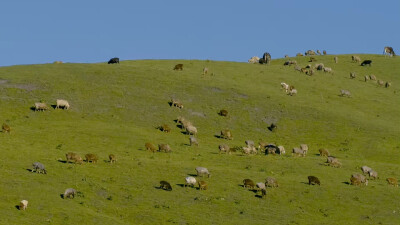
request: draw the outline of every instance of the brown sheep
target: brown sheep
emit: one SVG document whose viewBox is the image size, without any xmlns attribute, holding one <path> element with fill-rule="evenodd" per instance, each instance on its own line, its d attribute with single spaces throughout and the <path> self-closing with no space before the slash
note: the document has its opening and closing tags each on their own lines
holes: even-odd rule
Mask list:
<svg viewBox="0 0 400 225">
<path fill-rule="evenodd" d="M 153 144 L 148 142 L 144 144 L 146 145 L 145 146 L 146 150 L 151 151 L 154 153 L 157 149 L 157 147 Z"/>
<path fill-rule="evenodd" d="M 77 163 L 82 164 L 83 162 L 82 158 L 77 154 L 72 152 L 68 152 L 66 155 L 67 162 L 68 164 L 71 160 L 72 161 L 76 164 Z"/>
<path fill-rule="evenodd" d="M 89 153 L 85 155 L 85 158 L 87 163 L 91 162 L 93 163 L 97 163 L 98 159 L 97 155 Z"/>
<path fill-rule="evenodd" d="M 224 129 L 226 130 L 222 130 L 220 134 L 220 137 L 225 139 L 232 140 L 233 140 L 232 134 L 230 130 L 228 129 Z"/>
<path fill-rule="evenodd" d="M 221 116 L 227 117 L 228 115 L 228 111 L 224 109 L 221 109 L 218 114 Z"/>
<path fill-rule="evenodd" d="M 351 184 L 354 185 L 361 186 L 362 184 L 366 186 L 368 185 L 368 181 L 365 176 L 364 176 L 360 174 L 352 174 L 351 178 L 350 179 Z"/>
<path fill-rule="evenodd" d="M 398 180 L 395 178 L 388 178 L 386 179 L 389 185 L 394 185 L 392 186 L 398 187 Z"/>
<path fill-rule="evenodd" d="M 351 80 L 352 79 L 356 78 L 356 73 L 355 72 L 351 72 L 350 75 Z"/>
<path fill-rule="evenodd" d="M 199 146 L 198 140 L 194 137 L 192 136 L 189 137 L 190 145 L 190 146 L 197 145 L 195 146 Z"/>
<path fill-rule="evenodd" d="M 308 176 L 309 184 L 309 185 L 313 185 L 316 184 L 320 185 L 320 182 L 318 178 L 314 176 Z"/>
<path fill-rule="evenodd" d="M 3 123 L 2 126 L 2 132 L 5 133 L 10 133 L 11 129 L 11 127 L 5 123 Z"/>
<path fill-rule="evenodd" d="M 164 124 L 160 126 L 159 125 L 158 129 L 163 132 L 168 133 L 172 130 L 171 129 L 167 124 Z"/>
<path fill-rule="evenodd" d="M 208 188 L 208 184 L 204 181 L 200 181 L 198 182 L 199 188 L 199 190 L 207 190 Z"/>
<path fill-rule="evenodd" d="M 182 72 L 183 68 L 183 64 L 179 64 L 175 65 L 175 66 L 173 70 L 181 70 Z"/>
<path fill-rule="evenodd" d="M 159 188 L 164 190 L 171 191 L 172 191 L 172 188 L 169 182 L 165 181 L 160 181 L 160 186 Z"/>
<path fill-rule="evenodd" d="M 171 149 L 169 145 L 167 144 L 160 144 L 158 145 L 160 153 L 162 151 L 164 151 L 166 153 L 171 152 Z"/>
<path fill-rule="evenodd" d="M 320 156 L 330 156 L 330 154 L 328 150 L 323 148 L 321 149 L 319 149 Z"/>
<path fill-rule="evenodd" d="M 256 185 L 255 185 L 254 181 L 253 181 L 250 179 L 244 179 L 243 182 L 243 187 L 245 188 L 249 188 L 254 189 Z"/>
<path fill-rule="evenodd" d="M 109 157 L 110 163 L 115 163 L 117 160 L 115 155 L 114 154 L 110 154 Z"/>
<path fill-rule="evenodd" d="M 226 144 L 220 144 L 219 147 L 219 152 L 220 154 L 224 152 L 230 154 L 231 154 L 230 147 Z"/>
</svg>

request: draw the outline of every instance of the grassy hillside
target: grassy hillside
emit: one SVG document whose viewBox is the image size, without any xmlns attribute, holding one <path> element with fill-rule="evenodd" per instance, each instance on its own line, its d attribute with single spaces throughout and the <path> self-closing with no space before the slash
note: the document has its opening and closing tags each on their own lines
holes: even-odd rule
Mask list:
<svg viewBox="0 0 400 225">
<path fill-rule="evenodd" d="M 400 178 L 400 85 L 400 57 L 388 58 L 378 55 L 359 55 L 363 59 L 373 59 L 372 67 L 363 67 L 351 62 L 351 55 L 339 55 L 339 63 L 335 64 L 332 55 L 314 57 L 334 70 L 334 75 L 318 72 L 311 77 L 296 71 L 292 66 L 283 66 L 284 59 L 273 60 L 270 66 L 231 62 L 167 60 L 122 61 L 120 65 L 94 64 L 55 64 L 0 67 L 0 121 L 9 124 L 12 129 L 11 133 L 0 133 L 0 193 L 0 224 L 345 224 L 400 224 L 400 188 L 387 185 L 385 178 L 392 177 Z M 232 155 L 218 154 L 218 144 L 225 143 L 234 146 L 245 146 L 244 141 L 249 139 L 279 144 L 286 148 L 287 155 L 261 155 L 246 156 L 238 152 Z M 249 178 L 262 183 L 270 175 L 278 180 L 280 188 L 268 189 L 266 199 L 257 198 L 256 193 L 242 188 L 242 179 Z M 186 176 L 194 173 L 197 166 L 207 167 L 212 174 L 211 178 L 201 178 L 209 183 L 209 191 L 181 187 Z M 367 187 L 348 186 L 350 175 L 360 171 L 361 165 L 367 165 L 378 171 L 381 179 L 370 181 Z M 173 120 L 182 115 L 198 128 L 199 147 L 189 147 L 188 135 L 182 134 Z M 99 163 L 78 165 L 64 163 L 66 152 L 78 152 L 82 157 L 87 153 L 96 153 L 100 158 Z M 60 98 L 69 100 L 70 110 L 51 110 L 44 112 L 35 112 L 29 108 L 36 102 L 43 101 L 50 105 Z M 318 155 L 319 148 L 326 148 L 343 163 L 342 169 L 323 165 L 326 159 Z M 152 153 L 144 150 L 144 142 L 170 144 L 173 153 Z M 307 156 L 303 158 L 290 156 L 291 148 L 307 143 L 310 149 Z M 364 82 L 363 75 L 375 74 L 378 79 L 392 82 L 391 88 L 380 87 L 374 82 Z M 30 173 L 31 163 L 39 161 L 49 170 L 47 175 Z M 297 96 L 288 96 L 280 87 L 281 81 L 295 86 L 298 91 Z M 70 186 L 81 193 L 74 199 L 63 199 L 59 196 Z M 220 131 L 226 128 L 231 129 L 234 139 L 230 141 L 216 138 Z M 156 189 L 160 180 L 169 181 L 174 189 L 170 192 Z M 184 109 L 170 107 L 167 102 L 172 98 L 181 99 Z M 311 174 L 321 179 L 321 186 L 309 186 L 307 178 Z M 28 210 L 19 212 L 15 206 L 23 199 L 29 200 Z M 168 124 L 172 129 L 171 133 L 163 133 L 155 128 L 162 124 Z M 109 153 L 117 155 L 118 161 L 114 166 L 107 162 Z M 339 97 L 341 88 L 352 92 L 352 98 Z M 309 57 L 293 58 L 303 67 L 307 65 Z M 216 114 L 221 109 L 227 109 L 230 115 L 227 119 Z M 184 63 L 184 71 L 172 71 L 176 63 Z M 279 127 L 275 133 L 266 128 L 273 122 Z M 349 79 L 349 72 L 357 72 L 357 79 Z M 209 75 L 202 76 L 203 67 L 209 67 Z"/>
</svg>

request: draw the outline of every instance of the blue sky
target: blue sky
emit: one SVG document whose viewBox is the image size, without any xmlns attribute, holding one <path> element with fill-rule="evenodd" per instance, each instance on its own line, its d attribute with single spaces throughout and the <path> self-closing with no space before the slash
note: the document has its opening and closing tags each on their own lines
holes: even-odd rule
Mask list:
<svg viewBox="0 0 400 225">
<path fill-rule="evenodd" d="M 112 57 L 118 57 L 122 60 L 135 59 L 204 59 L 246 62 L 251 56 L 262 56 L 263 52 L 269 51 L 273 58 L 281 58 L 286 54 L 291 55 L 311 49 L 327 50 L 328 54 L 374 53 L 382 54 L 384 46 L 391 46 L 400 55 L 400 0 L 394 0 L 337 0 L 333 1 L 301 0 L 272 1 L 266 0 L 213 0 L 192 1 L 188 0 L 154 0 L 150 1 L 122 0 L 35 0 L 13 0 L 2 2 L 0 8 L 1 29 L 0 34 L 0 66 L 23 64 L 49 63 L 57 60 L 82 63 L 103 62 Z"/>
</svg>

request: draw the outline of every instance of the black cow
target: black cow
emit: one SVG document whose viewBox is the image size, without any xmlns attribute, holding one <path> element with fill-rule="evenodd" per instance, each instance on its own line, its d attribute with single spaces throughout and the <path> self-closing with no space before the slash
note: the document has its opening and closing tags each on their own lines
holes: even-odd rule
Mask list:
<svg viewBox="0 0 400 225">
<path fill-rule="evenodd" d="M 372 60 L 365 60 L 361 63 L 361 67 L 362 66 L 368 65 L 371 66 Z"/>
<path fill-rule="evenodd" d="M 118 63 L 119 65 L 119 58 L 115 57 L 113 58 L 111 58 L 108 62 L 108 64 L 113 64 Z"/>
</svg>

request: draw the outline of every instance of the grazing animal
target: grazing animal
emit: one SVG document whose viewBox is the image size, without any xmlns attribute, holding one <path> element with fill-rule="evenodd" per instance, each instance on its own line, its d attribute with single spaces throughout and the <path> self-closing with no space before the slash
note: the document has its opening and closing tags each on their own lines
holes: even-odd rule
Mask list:
<svg viewBox="0 0 400 225">
<path fill-rule="evenodd" d="M 271 177 L 267 177 L 266 179 L 265 186 L 268 187 L 279 187 L 279 185 L 275 178 Z"/>
<path fill-rule="evenodd" d="M 97 155 L 90 153 L 89 153 L 85 155 L 85 158 L 87 163 L 91 162 L 93 163 L 97 163 L 98 159 Z"/>
<path fill-rule="evenodd" d="M 385 88 L 389 88 L 391 86 L 391 82 L 386 82 L 385 84 Z"/>
<path fill-rule="evenodd" d="M 330 154 L 328 150 L 323 148 L 322 148 L 320 149 L 319 150 L 320 156 L 328 156 L 326 157 L 330 156 Z"/>
<path fill-rule="evenodd" d="M 354 185 L 361 186 L 362 184 L 366 186 L 368 185 L 368 181 L 365 176 L 364 176 L 360 174 L 352 174 L 351 178 L 350 179 L 351 184 Z"/>
<path fill-rule="evenodd" d="M 378 80 L 377 83 L 379 86 L 384 86 L 385 82 L 381 80 Z"/>
<path fill-rule="evenodd" d="M 375 179 L 379 179 L 378 174 L 376 171 L 372 170 L 370 170 L 369 172 L 368 170 L 369 177 Z"/>
<path fill-rule="evenodd" d="M 306 57 L 307 56 L 312 55 L 316 55 L 316 54 L 313 50 L 309 50 L 305 52 Z"/>
<path fill-rule="evenodd" d="M 261 182 L 257 183 L 256 182 L 256 186 L 259 190 L 266 189 L 265 183 Z"/>
<path fill-rule="evenodd" d="M 253 146 L 248 146 L 246 147 L 242 147 L 243 153 L 248 155 L 249 154 L 257 154 L 257 151 L 255 147 Z"/>
<path fill-rule="evenodd" d="M 305 153 L 306 155 L 309 149 L 307 144 L 300 144 L 300 149 L 306 152 Z"/>
<path fill-rule="evenodd" d="M 5 123 L 3 123 L 2 126 L 2 132 L 5 133 L 10 133 L 11 129 L 11 127 Z"/>
<path fill-rule="evenodd" d="M 265 147 L 265 154 L 269 154 L 267 155 L 271 154 L 274 155 L 279 151 L 278 147 L 274 144 L 270 144 L 272 143 L 268 144 Z"/>
<path fill-rule="evenodd" d="M 192 125 L 188 126 L 186 128 L 186 134 L 192 135 L 195 136 L 197 135 L 197 128 Z"/>
<path fill-rule="evenodd" d="M 231 150 L 229 146 L 226 144 L 220 144 L 219 147 L 219 151 L 220 155 L 222 153 L 226 153 L 231 154 Z"/>
<path fill-rule="evenodd" d="M 396 56 L 396 55 L 392 47 L 386 46 L 385 45 L 383 53 L 385 56 L 389 55 L 390 57 L 395 56 Z"/>
<path fill-rule="evenodd" d="M 285 58 L 289 58 L 289 55 L 286 54 L 284 57 Z"/>
<path fill-rule="evenodd" d="M 184 120 L 181 124 L 181 128 L 185 130 L 186 132 L 186 128 L 192 126 L 193 126 L 191 122 L 187 120 Z"/>
<path fill-rule="evenodd" d="M 268 64 L 266 65 L 270 64 L 271 60 L 271 55 L 267 52 L 266 51 L 263 55 L 263 56 L 259 61 L 260 64 Z"/>
<path fill-rule="evenodd" d="M 262 198 L 265 198 L 266 196 L 266 190 L 265 189 L 261 189 Z"/>
<path fill-rule="evenodd" d="M 60 61 L 54 61 L 53 64 L 62 64 L 64 62 Z"/>
<path fill-rule="evenodd" d="M 277 129 L 277 125 L 273 123 L 271 123 L 271 125 L 267 128 L 271 131 L 276 131 Z"/>
<path fill-rule="evenodd" d="M 320 181 L 317 177 L 313 176 L 308 176 L 309 185 L 313 185 L 317 184 L 320 185 Z"/>
<path fill-rule="evenodd" d="M 278 150 L 279 150 L 279 154 L 281 155 L 286 153 L 285 150 L 286 149 L 282 146 L 277 146 Z"/>
<path fill-rule="evenodd" d="M 351 80 L 352 79 L 356 78 L 356 73 L 355 72 L 351 72 L 350 75 Z"/>
<path fill-rule="evenodd" d="M 153 144 L 148 142 L 144 144 L 146 145 L 145 146 L 146 150 L 151 151 L 154 153 L 157 149 L 157 147 Z"/>
<path fill-rule="evenodd" d="M 47 174 L 47 172 L 44 165 L 43 164 L 39 162 L 36 162 L 32 164 L 33 168 L 31 172 L 33 172 Z"/>
<path fill-rule="evenodd" d="M 110 163 L 115 163 L 117 160 L 115 155 L 113 154 L 109 154 L 109 159 Z"/>
<path fill-rule="evenodd" d="M 248 61 L 248 63 L 255 64 L 255 63 L 259 63 L 260 59 L 259 57 L 255 56 L 251 57 Z"/>
<path fill-rule="evenodd" d="M 158 129 L 163 132 L 168 133 L 172 130 L 171 129 L 167 124 L 164 124 L 160 126 L 159 125 Z"/>
<path fill-rule="evenodd" d="M 303 56 L 303 54 L 301 53 L 297 53 L 296 56 L 299 57 L 299 56 Z"/>
<path fill-rule="evenodd" d="M 203 167 L 196 167 L 197 176 L 200 177 L 200 176 L 203 177 L 205 175 L 207 175 L 207 177 L 210 177 L 211 175 L 208 170 L 207 168 Z"/>
<path fill-rule="evenodd" d="M 359 56 L 357 56 L 353 55 L 352 58 L 352 62 L 361 62 L 361 60 Z"/>
<path fill-rule="evenodd" d="M 169 182 L 165 181 L 160 181 L 160 186 L 159 188 L 164 190 L 171 191 L 172 191 L 172 188 Z"/>
<path fill-rule="evenodd" d="M 158 147 L 160 152 L 165 151 L 163 152 L 167 153 L 172 151 L 169 145 L 167 144 L 159 144 Z"/>
<path fill-rule="evenodd" d="M 367 166 L 362 166 L 361 169 L 364 175 L 365 174 L 370 173 L 368 172 L 372 170 L 373 169 Z"/>
<path fill-rule="evenodd" d="M 314 57 L 310 57 L 309 62 L 312 62 L 317 61 Z"/>
<path fill-rule="evenodd" d="M 253 146 L 254 147 L 255 146 L 254 141 L 250 140 L 246 140 L 245 143 L 247 146 Z"/>
<path fill-rule="evenodd" d="M 28 201 L 26 200 L 22 200 L 19 205 L 18 209 L 21 210 L 26 210 L 28 205 Z"/>
<path fill-rule="evenodd" d="M 327 55 L 327 54 L 326 50 L 323 50 L 323 55 Z"/>
<path fill-rule="evenodd" d="M 291 66 L 289 65 L 297 65 L 297 61 L 295 60 L 288 60 L 290 61 L 286 61 L 284 64 L 285 66 L 287 65 Z"/>
<path fill-rule="evenodd" d="M 44 103 L 38 102 L 40 103 L 35 103 L 35 111 L 43 111 L 48 110 L 48 106 Z"/>
<path fill-rule="evenodd" d="M 220 137 L 225 139 L 232 140 L 233 140 L 232 134 L 230 130 L 228 129 L 224 129 L 226 130 L 222 130 L 220 134 Z"/>
<path fill-rule="evenodd" d="M 77 154 L 72 152 L 68 152 L 66 155 L 67 162 L 68 164 L 71 160 L 72 161 L 76 164 L 77 163 L 82 164 L 83 162 L 82 158 Z"/>
<path fill-rule="evenodd" d="M 342 165 L 337 158 L 332 156 L 328 156 L 327 159 L 327 161 L 328 165 L 333 167 L 340 168 Z"/>
<path fill-rule="evenodd" d="M 205 67 L 203 69 L 203 75 L 209 74 L 208 73 L 208 69 L 209 68 Z"/>
<path fill-rule="evenodd" d="M 197 147 L 199 145 L 198 141 L 195 137 L 191 136 L 189 138 L 190 146 L 196 145 Z"/>
<path fill-rule="evenodd" d="M 364 60 L 361 64 L 361 66 L 363 66 L 367 65 L 371 66 L 372 62 L 372 60 Z"/>
<path fill-rule="evenodd" d="M 291 89 L 288 94 L 288 95 L 292 96 L 297 95 L 297 89 Z"/>
<path fill-rule="evenodd" d="M 317 50 L 317 54 L 320 55 L 322 55 L 320 51 L 321 50 Z"/>
<path fill-rule="evenodd" d="M 398 187 L 398 180 L 395 178 L 387 178 L 386 181 L 387 181 L 389 185 L 394 185 L 392 186 Z"/>
<path fill-rule="evenodd" d="M 313 67 L 316 69 L 322 71 L 320 70 L 324 70 L 324 64 L 322 63 L 318 63 L 320 64 L 317 64 Z"/>
<path fill-rule="evenodd" d="M 336 55 L 334 58 L 334 62 L 337 63 L 338 63 L 338 57 Z"/>
<path fill-rule="evenodd" d="M 183 104 L 178 100 L 174 99 L 171 99 L 169 103 L 170 103 L 170 106 L 172 106 L 182 109 L 183 108 Z"/>
<path fill-rule="evenodd" d="M 175 65 L 175 66 L 173 70 L 181 70 L 182 72 L 183 68 L 183 64 L 179 64 Z"/>
<path fill-rule="evenodd" d="M 369 80 L 369 76 L 368 75 L 364 76 L 365 83 L 366 82 Z"/>
<path fill-rule="evenodd" d="M 342 89 L 340 92 L 340 96 L 343 97 L 351 97 L 351 95 L 350 91 Z"/>
<path fill-rule="evenodd" d="M 289 90 L 289 85 L 283 82 L 281 84 L 282 89 L 284 89 L 287 94 Z"/>
<path fill-rule="evenodd" d="M 246 188 L 250 188 L 254 189 L 256 185 L 255 184 L 253 180 L 249 179 L 244 179 L 243 182 L 243 187 Z"/>
<path fill-rule="evenodd" d="M 76 190 L 72 188 L 67 188 L 69 189 L 66 189 L 63 195 L 63 197 L 64 199 L 69 198 L 74 198 L 77 193 L 77 192 Z"/>
<path fill-rule="evenodd" d="M 370 80 L 376 81 L 377 79 L 375 75 L 372 74 L 369 76 Z"/>
<path fill-rule="evenodd" d="M 218 114 L 221 116 L 227 117 L 228 115 L 228 111 L 224 109 L 221 109 Z"/>
<path fill-rule="evenodd" d="M 293 147 L 292 154 L 294 154 L 298 156 L 300 155 L 301 156 L 305 157 L 306 155 L 306 151 L 303 150 L 299 148 L 295 147 L 294 149 Z"/>
<path fill-rule="evenodd" d="M 118 63 L 119 65 L 119 58 L 115 57 L 113 58 L 111 58 L 108 62 L 108 64 L 117 64 Z"/>
<path fill-rule="evenodd" d="M 197 181 L 194 177 L 190 176 L 189 176 L 185 178 L 185 182 L 184 187 L 190 186 L 194 187 L 195 184 L 196 186 Z"/>
<path fill-rule="evenodd" d="M 208 189 L 208 185 L 207 182 L 203 181 L 199 181 L 198 183 L 199 187 L 199 190 L 207 190 Z"/>
<path fill-rule="evenodd" d="M 70 106 L 67 100 L 59 99 L 57 99 L 56 102 L 56 109 L 61 108 L 68 110 Z"/>
<path fill-rule="evenodd" d="M 328 73 L 332 73 L 332 68 L 328 67 L 325 67 L 324 66 L 323 71 Z"/>
</svg>

